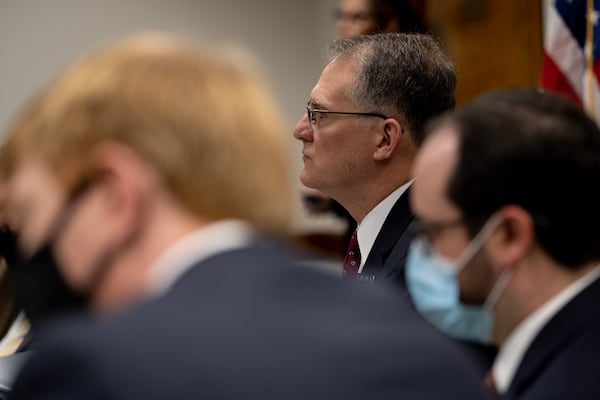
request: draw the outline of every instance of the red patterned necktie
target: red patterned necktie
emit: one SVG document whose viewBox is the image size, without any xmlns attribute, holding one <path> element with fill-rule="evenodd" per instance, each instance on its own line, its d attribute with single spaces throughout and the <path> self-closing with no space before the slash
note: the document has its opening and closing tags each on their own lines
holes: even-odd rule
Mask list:
<svg viewBox="0 0 600 400">
<path fill-rule="evenodd" d="M 349 279 L 354 279 L 358 272 L 360 266 L 361 260 L 360 250 L 358 244 L 357 235 L 357 231 L 355 230 L 352 235 L 344 261 L 343 266 L 343 277 Z"/>
</svg>

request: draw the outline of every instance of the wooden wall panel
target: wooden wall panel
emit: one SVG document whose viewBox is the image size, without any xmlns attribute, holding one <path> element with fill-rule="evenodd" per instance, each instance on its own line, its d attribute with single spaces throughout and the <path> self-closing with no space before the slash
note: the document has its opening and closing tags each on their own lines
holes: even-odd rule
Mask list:
<svg viewBox="0 0 600 400">
<path fill-rule="evenodd" d="M 441 37 L 457 66 L 459 82 L 457 90 L 457 103 L 462 104 L 487 91 L 500 88 L 523 87 L 539 87 L 542 59 L 541 0 L 429 0 L 428 5 L 428 13 L 433 32 Z"/>
</svg>

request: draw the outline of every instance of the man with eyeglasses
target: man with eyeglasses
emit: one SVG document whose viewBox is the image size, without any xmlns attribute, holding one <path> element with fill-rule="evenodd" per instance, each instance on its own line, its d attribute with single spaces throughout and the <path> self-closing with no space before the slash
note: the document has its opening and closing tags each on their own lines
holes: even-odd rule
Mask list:
<svg viewBox="0 0 600 400">
<path fill-rule="evenodd" d="M 411 201 L 422 233 L 411 249 L 406 268 L 407 286 L 417 309 L 432 322 L 451 336 L 499 346 L 499 351 L 485 382 L 490 391 L 510 399 L 599 399 L 600 350 L 600 130 L 584 112 L 564 99 L 534 90 L 492 92 L 434 125 L 415 162 L 415 181 L 411 193 Z"/>
<path fill-rule="evenodd" d="M 303 156 L 304 167 L 300 174 L 301 182 L 307 187 L 317 189 L 340 203 L 359 224 L 352 236 L 344 264 L 344 277 L 371 284 L 377 281 L 392 281 L 404 285 L 403 264 L 412 236 L 408 228 L 413 219 L 407 192 L 411 182 L 410 174 L 417 147 L 423 139 L 423 126 L 428 119 L 453 108 L 456 78 L 454 65 L 430 36 L 417 34 L 388 33 L 365 36 L 356 36 L 335 41 L 329 47 L 329 61 L 316 85 L 311 92 L 306 115 L 299 120 L 294 130 L 294 137 L 303 142 Z"/>
</svg>

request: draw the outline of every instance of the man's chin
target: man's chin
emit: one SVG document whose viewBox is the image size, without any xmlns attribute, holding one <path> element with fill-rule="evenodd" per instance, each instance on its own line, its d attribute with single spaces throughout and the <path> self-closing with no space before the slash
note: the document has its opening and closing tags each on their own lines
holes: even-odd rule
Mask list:
<svg viewBox="0 0 600 400">
<path fill-rule="evenodd" d="M 306 170 L 307 169 L 303 169 L 300 173 L 299 178 L 300 181 L 305 187 L 318 190 L 318 186 L 315 181 Z"/>
</svg>

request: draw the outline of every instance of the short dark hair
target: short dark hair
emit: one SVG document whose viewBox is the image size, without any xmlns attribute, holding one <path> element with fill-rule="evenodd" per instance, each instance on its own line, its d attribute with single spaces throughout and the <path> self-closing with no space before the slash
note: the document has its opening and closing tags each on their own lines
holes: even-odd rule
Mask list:
<svg viewBox="0 0 600 400">
<path fill-rule="evenodd" d="M 424 125 L 428 119 L 453 108 L 455 104 L 456 72 L 454 64 L 430 35 L 398 33 L 385 33 L 373 35 L 362 35 L 336 40 L 329 46 L 329 61 L 339 60 L 357 62 L 360 68 L 355 85 L 348 95 L 356 106 L 367 112 L 378 112 L 386 115 L 404 119 L 408 125 L 411 136 L 418 146 L 423 140 Z"/>
<path fill-rule="evenodd" d="M 600 259 L 600 129 L 583 111 L 566 99 L 538 90 L 521 89 L 495 92 L 481 97 L 458 111 L 450 118 L 459 135 L 458 161 L 447 186 L 447 195 L 466 217 L 488 217 L 505 205 L 519 205 L 533 217 L 537 242 L 549 256 L 562 265 L 574 269 Z M 470 234 L 474 235 L 482 227 L 480 223 L 470 225 Z"/>
</svg>

